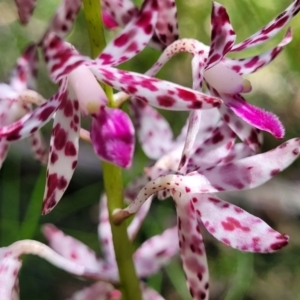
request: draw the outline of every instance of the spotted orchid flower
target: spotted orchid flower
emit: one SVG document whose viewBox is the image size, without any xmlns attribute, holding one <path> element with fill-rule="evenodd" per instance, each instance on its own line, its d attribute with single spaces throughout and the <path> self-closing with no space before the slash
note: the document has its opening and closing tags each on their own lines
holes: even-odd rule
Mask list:
<svg viewBox="0 0 300 300">
<path fill-rule="evenodd" d="M 284 130 L 282 125 L 276 116 L 250 104 L 241 96 L 241 93 L 249 92 L 251 88 L 250 82 L 242 78 L 241 75 L 252 73 L 270 62 L 280 53 L 284 46 L 290 42 L 292 37 L 289 29 L 282 41 L 273 49 L 260 55 L 244 59 L 235 60 L 226 58 L 225 55 L 230 52 L 239 51 L 261 44 L 267 41 L 272 37 L 290 21 L 292 17 L 298 13 L 300 6 L 300 2 L 296 0 L 289 7 L 276 18 L 252 36 L 239 44 L 234 45 L 235 39 L 235 34 L 226 11 L 222 5 L 214 2 L 211 21 L 212 25 L 211 43 L 209 47 L 196 40 L 190 39 L 184 39 L 176 41 L 167 47 L 158 60 L 146 74 L 151 76 L 155 76 L 165 63 L 174 55 L 180 52 L 187 52 L 193 55 L 192 63 L 193 85 L 194 89 L 201 90 L 204 81 L 212 94 L 221 98 L 225 102 L 220 107 L 223 118 L 238 136 L 255 151 L 260 147 L 262 139 L 260 129 L 269 132 L 278 138 L 283 138 Z M 187 140 L 191 145 L 197 133 L 201 112 L 192 112 L 190 121 L 191 125 L 187 133 Z"/>
<path fill-rule="evenodd" d="M 98 231 L 104 255 L 103 259 L 97 257 L 95 253 L 85 245 L 71 236 L 67 236 L 53 225 L 49 224 L 43 226 L 43 232 L 50 245 L 58 254 L 71 261 L 87 269 L 99 266 L 99 275 L 102 280 L 74 294 L 69 300 L 74 299 L 80 299 L 85 300 L 93 298 L 107 300 L 113 296 L 117 299 L 121 299 L 121 293 L 114 286 L 118 285 L 119 278 L 117 266 L 113 248 L 111 230 L 108 215 L 107 203 L 106 197 L 102 197 L 100 204 L 100 214 Z M 177 229 L 174 227 L 164 231 L 162 234 L 152 237 L 141 245 L 136 251 L 133 256 L 137 274 L 139 278 L 144 279 L 160 270 L 166 264 L 178 253 L 179 248 L 177 244 L 178 242 Z M 128 235 L 131 241 L 135 238 L 150 207 L 150 203 L 137 213 L 128 228 Z M 144 299 L 163 299 L 156 291 L 146 286 L 141 280 L 141 288 Z M 136 190 L 136 186 L 128 187 L 132 192 Z"/>
<path fill-rule="evenodd" d="M 180 161 L 183 144 L 158 160 L 154 166 L 146 169 L 146 174 L 149 181 L 140 191 L 134 201 L 125 209 L 116 211 L 112 216 L 117 223 L 136 212 L 150 195 L 157 193 L 160 199 L 171 196 L 175 202 L 178 220 L 179 241 L 181 256 L 188 286 L 193 299 L 208 299 L 209 276 L 203 239 L 199 226 L 204 226 L 208 232 L 223 243 L 233 248 L 243 251 L 266 253 L 275 251 L 288 244 L 288 236 L 277 232 L 260 219 L 248 213 L 242 209 L 219 198 L 215 193 L 229 191 L 250 189 L 258 186 L 269 180 L 292 163 L 300 155 L 300 139 L 293 139 L 268 152 L 250 156 L 252 153 L 247 145 L 240 143 L 235 143 L 235 135 L 224 121 L 220 121 L 215 128 L 210 129 L 206 138 L 202 139 L 201 135 L 197 136 L 191 156 L 186 158 L 186 163 L 184 168 L 178 173 L 178 165 Z M 145 176 L 140 180 L 145 182 Z"/>
<path fill-rule="evenodd" d="M 88 277 L 92 276 L 93 272 L 96 271 L 94 266 L 90 269 L 88 269 L 84 266 L 65 258 L 47 246 L 39 242 L 32 240 L 22 240 L 14 243 L 7 247 L 0 248 L 0 296 L 1 300 L 15 300 L 19 299 L 19 291 L 18 274 L 22 265 L 21 256 L 25 254 L 31 254 L 39 256 L 57 267 L 77 276 L 83 276 Z"/>
<path fill-rule="evenodd" d="M 9 84 L 1 83 L 0 86 L 0 126 L 8 125 L 15 122 L 32 111 L 32 103 L 39 105 L 43 100 L 41 96 L 34 92 L 37 69 L 37 51 L 35 45 L 29 45 L 18 59 L 16 65 L 12 71 Z M 43 164 L 46 164 L 48 157 L 48 152 L 44 143 L 40 130 L 32 133 L 28 136 L 30 140 L 34 156 Z M 0 169 L 5 159 L 10 145 L 10 139 L 0 138 Z"/>
<path fill-rule="evenodd" d="M 134 147 L 134 129 L 128 116 L 120 110 L 107 107 L 107 99 L 97 80 L 136 97 L 141 100 L 159 108 L 178 110 L 187 110 L 199 108 L 208 109 L 219 105 L 221 100 L 216 97 L 192 90 L 175 84 L 139 74 L 115 69 L 114 66 L 128 60 L 144 48 L 153 34 L 153 30 L 156 19 L 157 6 L 155 0 L 146 0 L 139 14 L 104 50 L 95 60 L 81 56 L 75 49 L 52 33 L 48 33 L 43 40 L 43 51 L 52 79 L 59 84 L 59 92 L 32 113 L 25 116 L 15 124 L 0 128 L 0 136 L 14 140 L 20 139 L 37 130 L 50 120 L 55 113 L 54 123 L 50 146 L 50 155 L 48 163 L 47 180 L 43 206 L 43 213 L 49 212 L 59 201 L 67 187 L 77 163 L 80 113 L 90 114 L 94 117 L 91 129 L 91 139 L 96 153 L 104 160 L 126 167 L 130 165 Z"/>
</svg>

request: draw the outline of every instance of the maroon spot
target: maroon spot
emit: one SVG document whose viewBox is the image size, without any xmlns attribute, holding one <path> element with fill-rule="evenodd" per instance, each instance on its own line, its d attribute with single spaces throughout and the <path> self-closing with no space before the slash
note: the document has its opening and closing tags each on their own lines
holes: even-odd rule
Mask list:
<svg viewBox="0 0 300 300">
<path fill-rule="evenodd" d="M 58 156 L 56 152 L 53 151 L 50 158 L 51 164 L 53 164 L 58 160 Z"/>
<path fill-rule="evenodd" d="M 182 100 L 187 101 L 196 102 L 198 101 L 196 95 L 192 92 L 187 90 L 181 89 L 177 88 L 179 89 L 177 89 L 178 95 Z"/>
<path fill-rule="evenodd" d="M 249 232 L 250 230 L 250 228 L 246 226 L 242 226 L 240 222 L 237 220 L 231 217 L 228 217 L 226 218 L 227 222 L 223 221 L 221 223 L 224 229 L 224 230 L 229 231 L 234 231 L 236 229 L 240 229 L 245 232 Z"/>
<path fill-rule="evenodd" d="M 271 244 L 270 248 L 275 251 L 275 250 L 279 250 L 280 249 L 288 244 L 288 240 L 286 240 L 284 241 Z"/>
<path fill-rule="evenodd" d="M 274 176 L 280 172 L 280 169 L 275 169 L 271 171 L 270 174 L 272 176 Z"/>
<path fill-rule="evenodd" d="M 72 169 L 75 169 L 77 165 L 77 160 L 75 161 L 73 161 L 72 165 Z"/>
<path fill-rule="evenodd" d="M 157 100 L 160 106 L 165 107 L 171 107 L 175 104 L 175 100 L 171 97 L 167 96 L 159 96 L 158 95 Z"/>
<path fill-rule="evenodd" d="M 66 188 L 68 183 L 66 179 L 65 179 L 62 175 L 58 181 L 58 189 L 62 190 Z"/>
<path fill-rule="evenodd" d="M 224 136 L 219 132 L 218 132 L 213 136 L 212 141 L 213 144 L 217 144 L 218 143 L 224 139 Z"/>
<path fill-rule="evenodd" d="M 71 117 L 73 114 L 73 106 L 71 101 L 66 101 L 66 102 L 64 106 L 64 113 L 65 117 Z"/>
<path fill-rule="evenodd" d="M 185 187 L 186 194 L 187 193 L 188 193 L 192 190 L 188 187 Z"/>
<path fill-rule="evenodd" d="M 73 142 L 69 141 L 66 144 L 64 153 L 65 153 L 66 156 L 75 156 L 77 153 L 77 151 Z"/>
<path fill-rule="evenodd" d="M 57 150 L 62 150 L 64 147 L 66 143 L 67 138 L 67 134 L 65 130 L 62 128 L 59 127 L 57 128 L 58 127 L 54 128 L 54 135 L 55 133 L 54 140 L 54 145 Z"/>
<path fill-rule="evenodd" d="M 54 112 L 55 108 L 56 107 L 48 107 L 44 109 L 43 109 L 41 113 L 39 115 L 39 120 L 44 121 L 46 121 L 53 112 Z"/>
</svg>

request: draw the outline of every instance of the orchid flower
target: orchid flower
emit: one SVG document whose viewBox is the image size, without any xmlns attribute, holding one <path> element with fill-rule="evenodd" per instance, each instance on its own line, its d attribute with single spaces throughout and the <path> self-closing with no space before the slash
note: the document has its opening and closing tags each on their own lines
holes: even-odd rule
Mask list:
<svg viewBox="0 0 300 300">
<path fill-rule="evenodd" d="M 230 191 L 250 189 L 258 186 L 269 180 L 292 163 L 300 155 L 300 139 L 293 139 L 266 153 L 249 156 L 249 147 L 239 143 L 235 144 L 235 135 L 224 121 L 220 121 L 216 128 L 211 129 L 208 136 L 201 142 L 201 135 L 197 136 L 191 156 L 186 158 L 187 162 L 184 169 L 180 172 L 177 171 L 183 145 L 162 157 L 154 166 L 146 169 L 146 174 L 150 181 L 141 189 L 136 198 L 127 208 L 115 211 L 113 215 L 114 222 L 120 222 L 125 218 L 135 213 L 147 199 L 156 192 L 162 200 L 171 195 L 176 205 L 178 220 L 179 242 L 181 255 L 189 289 L 193 299 L 208 299 L 209 294 L 208 287 L 208 269 L 203 240 L 199 226 L 203 225 L 213 236 L 223 243 L 237 250 L 264 253 L 273 252 L 288 244 L 288 236 L 278 233 L 260 219 L 248 213 L 242 209 L 219 198 L 213 194 L 223 191 Z"/>
<path fill-rule="evenodd" d="M 19 299 L 18 273 L 22 265 L 21 256 L 25 254 L 31 254 L 39 256 L 56 266 L 68 272 L 77 276 L 91 276 L 95 270 L 95 266 L 92 266 L 90 270 L 84 266 L 79 264 L 74 261 L 69 260 L 58 254 L 47 246 L 39 242 L 32 240 L 22 240 L 14 243 L 7 247 L 0 248 L 0 296 L 1 300 L 15 300 Z"/>
<path fill-rule="evenodd" d="M 134 147 L 134 129 L 128 116 L 119 109 L 108 108 L 106 105 L 108 101 L 97 80 L 136 97 L 141 100 L 160 108 L 178 110 L 186 110 L 199 108 L 208 109 L 219 105 L 221 99 L 171 83 L 136 73 L 119 70 L 112 67 L 129 59 L 144 48 L 153 34 L 153 29 L 156 22 L 157 9 L 156 0 L 146 0 L 140 12 L 114 40 L 110 42 L 95 61 L 82 56 L 72 47 L 50 32 L 43 38 L 43 51 L 52 79 L 59 84 L 59 91 L 43 105 L 39 107 L 32 113 L 25 116 L 15 124 L 0 128 L 0 136 L 12 140 L 18 140 L 39 129 L 55 114 L 48 166 L 46 188 L 43 206 L 43 213 L 49 212 L 59 201 L 67 187 L 77 164 L 80 112 L 93 115 L 91 131 L 91 138 L 96 154 L 104 160 L 126 167 L 130 166 Z"/>
<path fill-rule="evenodd" d="M 278 138 L 282 138 L 284 133 L 283 126 L 275 115 L 247 103 L 240 93 L 251 91 L 251 86 L 249 81 L 243 79 L 241 75 L 252 73 L 272 61 L 292 39 L 291 31 L 289 29 L 281 42 L 273 49 L 263 54 L 245 59 L 234 60 L 225 58 L 225 55 L 230 52 L 239 51 L 264 43 L 272 37 L 298 13 L 300 6 L 300 1 L 295 1 L 276 18 L 256 33 L 241 43 L 234 45 L 235 39 L 235 34 L 226 11 L 224 7 L 217 3 L 213 2 L 213 7 L 211 21 L 212 26 L 211 43 L 210 48 L 197 40 L 189 39 L 184 39 L 176 41 L 167 47 L 155 64 L 145 73 L 154 77 L 164 64 L 174 55 L 180 52 L 187 52 L 193 54 L 192 64 L 193 84 L 193 88 L 197 90 L 202 90 L 203 79 L 205 81 L 209 90 L 212 94 L 221 98 L 225 102 L 220 107 L 220 111 L 224 119 L 235 133 L 247 144 L 255 151 L 261 146 L 261 135 L 260 130 L 268 131 Z M 191 125 L 187 133 L 187 143 L 192 144 L 194 138 L 197 133 L 197 126 L 199 126 L 201 112 L 192 112 L 190 121 Z M 188 148 L 184 152 L 188 153 Z"/>
<path fill-rule="evenodd" d="M 65 258 L 85 268 L 92 268 L 99 265 L 99 271 L 98 273 L 101 277 L 101 281 L 96 283 L 85 289 L 76 293 L 70 299 L 92 299 L 97 296 L 101 299 L 110 299 L 111 294 L 118 295 L 117 299 L 121 298 L 121 293 L 113 287 L 118 284 L 118 271 L 112 242 L 112 238 L 110 224 L 108 218 L 107 202 L 106 197 L 102 197 L 100 204 L 101 205 L 98 231 L 104 255 L 103 259 L 97 257 L 93 251 L 79 241 L 72 237 L 68 236 L 51 224 L 44 225 L 43 232 L 48 240 L 51 247 L 59 254 Z M 178 253 L 179 248 L 177 244 L 178 242 L 177 229 L 174 227 L 164 231 L 162 234 L 152 237 L 141 245 L 134 254 L 134 261 L 138 277 L 143 279 L 155 273 L 171 260 L 173 256 Z M 145 209 L 140 210 L 132 221 L 128 228 L 128 233 L 130 240 L 134 239 L 150 207 L 151 200 Z M 158 293 L 141 282 L 143 299 L 163 299 Z M 133 185 L 130 189 L 133 191 L 137 188 Z"/>
<path fill-rule="evenodd" d="M 18 59 L 16 65 L 12 71 L 9 84 L 0 83 L 0 126 L 8 125 L 18 120 L 28 113 L 32 111 L 32 103 L 39 105 L 43 100 L 41 96 L 34 92 L 37 67 L 37 53 L 35 45 L 29 45 Z M 40 131 L 37 131 L 30 134 L 29 137 L 34 155 L 42 164 L 46 164 L 48 157 L 48 153 L 42 136 Z M 10 139 L 0 138 L 0 169 L 5 159 L 10 145 Z"/>
</svg>

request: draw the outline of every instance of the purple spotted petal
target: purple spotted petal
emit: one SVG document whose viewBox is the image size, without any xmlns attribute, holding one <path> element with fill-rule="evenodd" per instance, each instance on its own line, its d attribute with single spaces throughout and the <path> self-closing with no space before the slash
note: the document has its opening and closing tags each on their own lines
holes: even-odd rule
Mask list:
<svg viewBox="0 0 300 300">
<path fill-rule="evenodd" d="M 157 15 L 158 9 L 156 0 L 145 0 L 143 6 L 139 12 L 129 24 L 123 29 L 119 35 L 111 41 L 99 56 L 96 60 L 96 62 L 103 65 L 107 65 L 114 66 L 122 63 L 131 58 L 143 50 L 150 40 L 153 35 L 154 31 L 154 27 L 157 21 Z"/>
<path fill-rule="evenodd" d="M 134 96 L 139 99 L 148 103 L 153 106 L 160 108 L 171 110 L 177 110 L 206 109 L 218 106 L 221 101 L 220 99 L 213 96 L 210 96 L 173 83 L 161 80 L 137 73 L 120 70 L 110 67 L 104 67 L 91 65 L 90 68 L 99 81 L 101 81 L 119 90 L 122 90 L 127 93 Z"/>
<path fill-rule="evenodd" d="M 71 179 L 77 163 L 79 142 L 80 118 L 80 114 L 78 101 L 70 96 L 69 92 L 67 91 L 62 95 L 62 100 L 56 112 L 50 144 L 50 151 L 48 163 L 46 186 L 44 196 L 42 212 L 44 214 L 49 213 L 59 201 L 64 193 Z"/>
<path fill-rule="evenodd" d="M 222 63 L 227 67 L 233 70 L 241 75 L 247 75 L 254 72 L 267 65 L 276 58 L 279 53 L 283 50 L 285 46 L 291 42 L 292 38 L 292 32 L 290 28 L 289 28 L 286 34 L 281 42 L 274 48 L 260 55 L 253 56 L 248 58 L 236 59 L 223 58 Z"/>
<path fill-rule="evenodd" d="M 199 210 L 198 218 L 212 235 L 219 240 L 227 245 L 242 251 L 265 253 L 273 252 L 282 248 L 288 243 L 289 237 L 275 231 L 259 218 L 252 215 L 240 208 L 234 205 L 224 201 L 214 195 L 208 195 L 194 194 L 190 196 L 194 207 L 197 213 Z"/>
<path fill-rule="evenodd" d="M 253 150 L 247 145 L 243 143 L 237 143 L 231 149 L 228 155 L 223 159 L 221 163 L 227 163 L 254 155 L 255 154 Z"/>
<path fill-rule="evenodd" d="M 137 273 L 139 278 L 144 278 L 154 274 L 162 268 L 166 264 L 179 252 L 177 227 L 173 227 L 164 231 L 162 234 L 153 237 L 144 242 L 137 250 L 134 254 L 134 260 Z"/>
<path fill-rule="evenodd" d="M 81 6 L 82 0 L 63 0 L 62 3 L 57 10 L 54 15 L 51 21 L 50 22 L 47 32 L 53 32 L 59 36 L 60 37 L 64 37 L 69 33 L 72 28 L 74 22 L 80 10 Z"/>
<path fill-rule="evenodd" d="M 101 159 L 125 168 L 131 167 L 134 149 L 134 128 L 130 119 L 126 113 L 119 109 L 104 107 L 103 105 L 95 116 L 94 114 L 91 129 L 91 138 L 95 152 Z"/>
<path fill-rule="evenodd" d="M 20 92 L 25 90 L 29 88 L 34 90 L 36 79 L 37 73 L 38 55 L 36 46 L 33 44 L 29 44 L 25 49 L 22 54 L 18 59 L 14 68 L 11 73 L 10 80 L 10 86 L 16 91 Z"/>
<path fill-rule="evenodd" d="M 40 131 L 36 131 L 29 136 L 30 141 L 33 154 L 35 158 L 43 164 L 46 164 L 48 161 L 48 152 L 47 147 L 45 144 L 45 142 L 42 135 Z"/>
<path fill-rule="evenodd" d="M 109 299 L 111 294 L 115 289 L 112 284 L 100 281 L 93 284 L 88 287 L 76 292 L 69 298 L 66 300 L 107 300 Z"/>
<path fill-rule="evenodd" d="M 130 105 L 136 130 L 137 136 L 143 150 L 148 157 L 154 159 L 158 159 L 164 154 L 170 151 L 174 144 L 173 135 L 172 129 L 167 121 L 158 111 L 142 101 L 137 99 L 133 99 L 130 101 Z M 164 142 L 160 143 L 163 138 Z"/>
<path fill-rule="evenodd" d="M 209 274 L 204 243 L 197 218 L 197 213 L 193 207 L 193 203 L 189 201 L 189 196 L 175 192 L 172 195 L 176 203 L 176 207 L 178 222 L 178 228 L 180 252 L 188 287 L 191 295 L 193 299 L 208 299 L 209 295 Z"/>
<path fill-rule="evenodd" d="M 247 123 L 242 119 L 239 117 L 229 108 L 225 105 L 223 103 L 220 107 L 220 112 L 223 118 L 223 119 L 235 134 L 253 151 L 256 152 L 261 148 L 263 137 L 263 132 Z"/>
<path fill-rule="evenodd" d="M 112 17 L 113 15 L 116 22 L 116 23 L 123 27 L 137 14 L 138 10 L 135 6 L 133 2 L 130 0 L 108 0 L 110 1 L 101 0 L 101 5 L 103 10 L 108 12 Z"/>
<path fill-rule="evenodd" d="M 212 27 L 211 34 L 211 41 L 209 54 L 206 66 L 206 69 L 208 69 L 219 63 L 222 59 L 231 49 L 235 41 L 236 36 L 231 24 L 229 17 L 225 8 L 217 2 L 213 2 L 213 6 L 211 16 L 211 23 Z"/>
<path fill-rule="evenodd" d="M 17 7 L 19 18 L 20 21 L 22 25 L 26 25 L 28 22 L 30 18 L 33 13 L 34 9 L 36 5 L 36 0 L 15 0 L 15 3 Z"/>
<path fill-rule="evenodd" d="M 104 259 L 109 265 L 115 265 L 116 262 L 114 248 L 113 244 L 111 227 L 109 219 L 109 214 L 107 204 L 107 199 L 106 195 L 102 195 L 100 202 L 99 224 L 98 225 L 98 234 L 100 242 L 100 244 Z"/>
<path fill-rule="evenodd" d="M 0 137 L 5 137 L 9 141 L 17 140 L 25 138 L 29 136 L 36 131 L 46 124 L 51 118 L 61 102 L 64 96 L 66 88 L 66 80 L 61 83 L 60 91 L 52 97 L 44 104 L 38 107 L 32 112 L 29 113 L 14 123 L 0 128 Z"/>
<path fill-rule="evenodd" d="M 99 264 L 99 260 L 96 255 L 94 251 L 89 248 L 84 244 L 76 239 L 70 236 L 66 235 L 60 230 L 52 224 L 46 224 L 42 226 L 42 231 L 48 242 L 50 247 L 60 255 L 65 258 L 78 264 L 90 269 L 94 269 L 98 272 L 97 267 Z"/>
<path fill-rule="evenodd" d="M 274 36 L 299 12 L 300 6 L 300 0 L 294 0 L 292 4 L 287 7 L 283 12 L 270 22 L 260 30 L 245 40 L 239 43 L 232 48 L 231 51 L 239 51 L 255 46 L 259 45 L 265 42 Z"/>
<path fill-rule="evenodd" d="M 221 95 L 222 99 L 227 106 L 234 111 L 235 114 L 251 125 L 261 130 L 269 132 L 277 138 L 283 138 L 284 134 L 284 128 L 282 124 L 279 120 L 277 116 L 271 113 L 248 103 L 246 101 L 241 95 L 238 94 L 234 95 Z"/>
<path fill-rule="evenodd" d="M 169 45 L 176 40 L 177 40 L 179 34 L 178 30 L 177 15 L 177 9 L 176 5 L 175 0 L 158 0 L 158 18 L 157 22 L 155 26 L 155 31 L 158 38 L 163 46 L 167 46 Z"/>
</svg>

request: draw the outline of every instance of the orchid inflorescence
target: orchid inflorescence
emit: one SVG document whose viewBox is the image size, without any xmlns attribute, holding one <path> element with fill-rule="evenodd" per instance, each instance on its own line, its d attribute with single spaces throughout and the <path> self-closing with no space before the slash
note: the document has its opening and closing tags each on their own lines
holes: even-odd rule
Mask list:
<svg viewBox="0 0 300 300">
<path fill-rule="evenodd" d="M 242 94 L 251 92 L 251 83 L 242 77 L 260 69 L 271 63 L 293 38 L 290 27 L 277 47 L 253 57 L 236 59 L 228 58 L 227 54 L 247 49 L 265 43 L 279 32 L 300 10 L 300 1 L 296 0 L 267 25 L 240 43 L 235 43 L 236 35 L 226 10 L 221 4 L 213 2 L 211 17 L 211 41 L 209 46 L 190 38 L 179 38 L 176 4 L 174 0 L 145 0 L 139 9 L 130 0 L 101 1 L 103 23 L 109 29 L 122 28 L 95 59 L 80 54 L 75 47 L 64 40 L 70 31 L 81 7 L 81 1 L 63 0 L 42 37 L 24 50 L 11 74 L 9 84 L 0 83 L 0 167 L 5 159 L 10 143 L 29 137 L 36 158 L 47 165 L 47 173 L 42 213 L 47 214 L 58 204 L 70 182 L 77 164 L 80 137 L 90 142 L 99 159 L 122 168 L 130 168 L 134 157 L 135 134 L 145 154 L 156 162 L 150 167 L 146 167 L 143 174 L 126 187 L 123 193 L 127 208 L 120 207 L 111 214 L 106 206 L 110 199 L 104 195 L 100 199 L 99 235 L 104 257 L 100 258 L 83 243 L 65 234 L 53 225 L 47 223 L 42 230 L 51 247 L 33 240 L 22 240 L 0 249 L 0 299 L 5 300 L 19 299 L 18 276 L 21 265 L 20 255 L 25 254 L 36 254 L 73 275 L 96 280 L 94 284 L 75 294 L 68 299 L 121 299 L 122 295 L 119 287 L 122 283 L 118 271 L 111 227 L 120 224 L 127 218 L 134 215 L 127 229 L 129 240 L 134 240 L 150 208 L 154 196 L 161 200 L 172 198 L 176 205 L 177 225 L 144 242 L 133 254 L 133 260 L 142 293 L 143 299 L 164 299 L 157 292 L 146 285 L 143 279 L 157 272 L 176 255 L 180 254 L 190 294 L 193 299 L 209 299 L 209 274 L 203 237 L 201 231 L 203 227 L 213 236 L 224 244 L 241 251 L 260 253 L 274 252 L 288 244 L 289 236 L 276 231 L 259 218 L 234 205 L 219 198 L 217 194 L 221 192 L 250 189 L 261 185 L 288 167 L 300 154 L 300 138 L 295 138 L 284 142 L 275 149 L 259 154 L 264 130 L 279 139 L 284 138 L 284 127 L 277 116 L 247 102 Z M 155 78 L 160 69 L 179 52 L 191 53 L 192 88 Z M 116 68 L 121 64 L 133 58 L 148 46 L 163 52 L 151 68 L 142 74 Z M 41 49 L 51 80 L 58 85 L 58 92 L 47 100 L 35 90 L 38 62 L 38 47 Z M 179 135 L 174 137 L 170 125 L 155 108 L 176 111 L 189 111 L 189 116 Z M 35 9 L 36 1 L 16 0 L 20 22 L 25 26 Z M 53 118 L 53 124 L 49 150 L 45 146 L 40 129 Z M 81 128 L 80 118 L 88 115 L 92 116 L 90 132 Z M 104 91 L 103 84 L 119 91 L 109 97 Z M 129 101 L 130 117 L 121 107 L 124 101 Z"/>
</svg>

